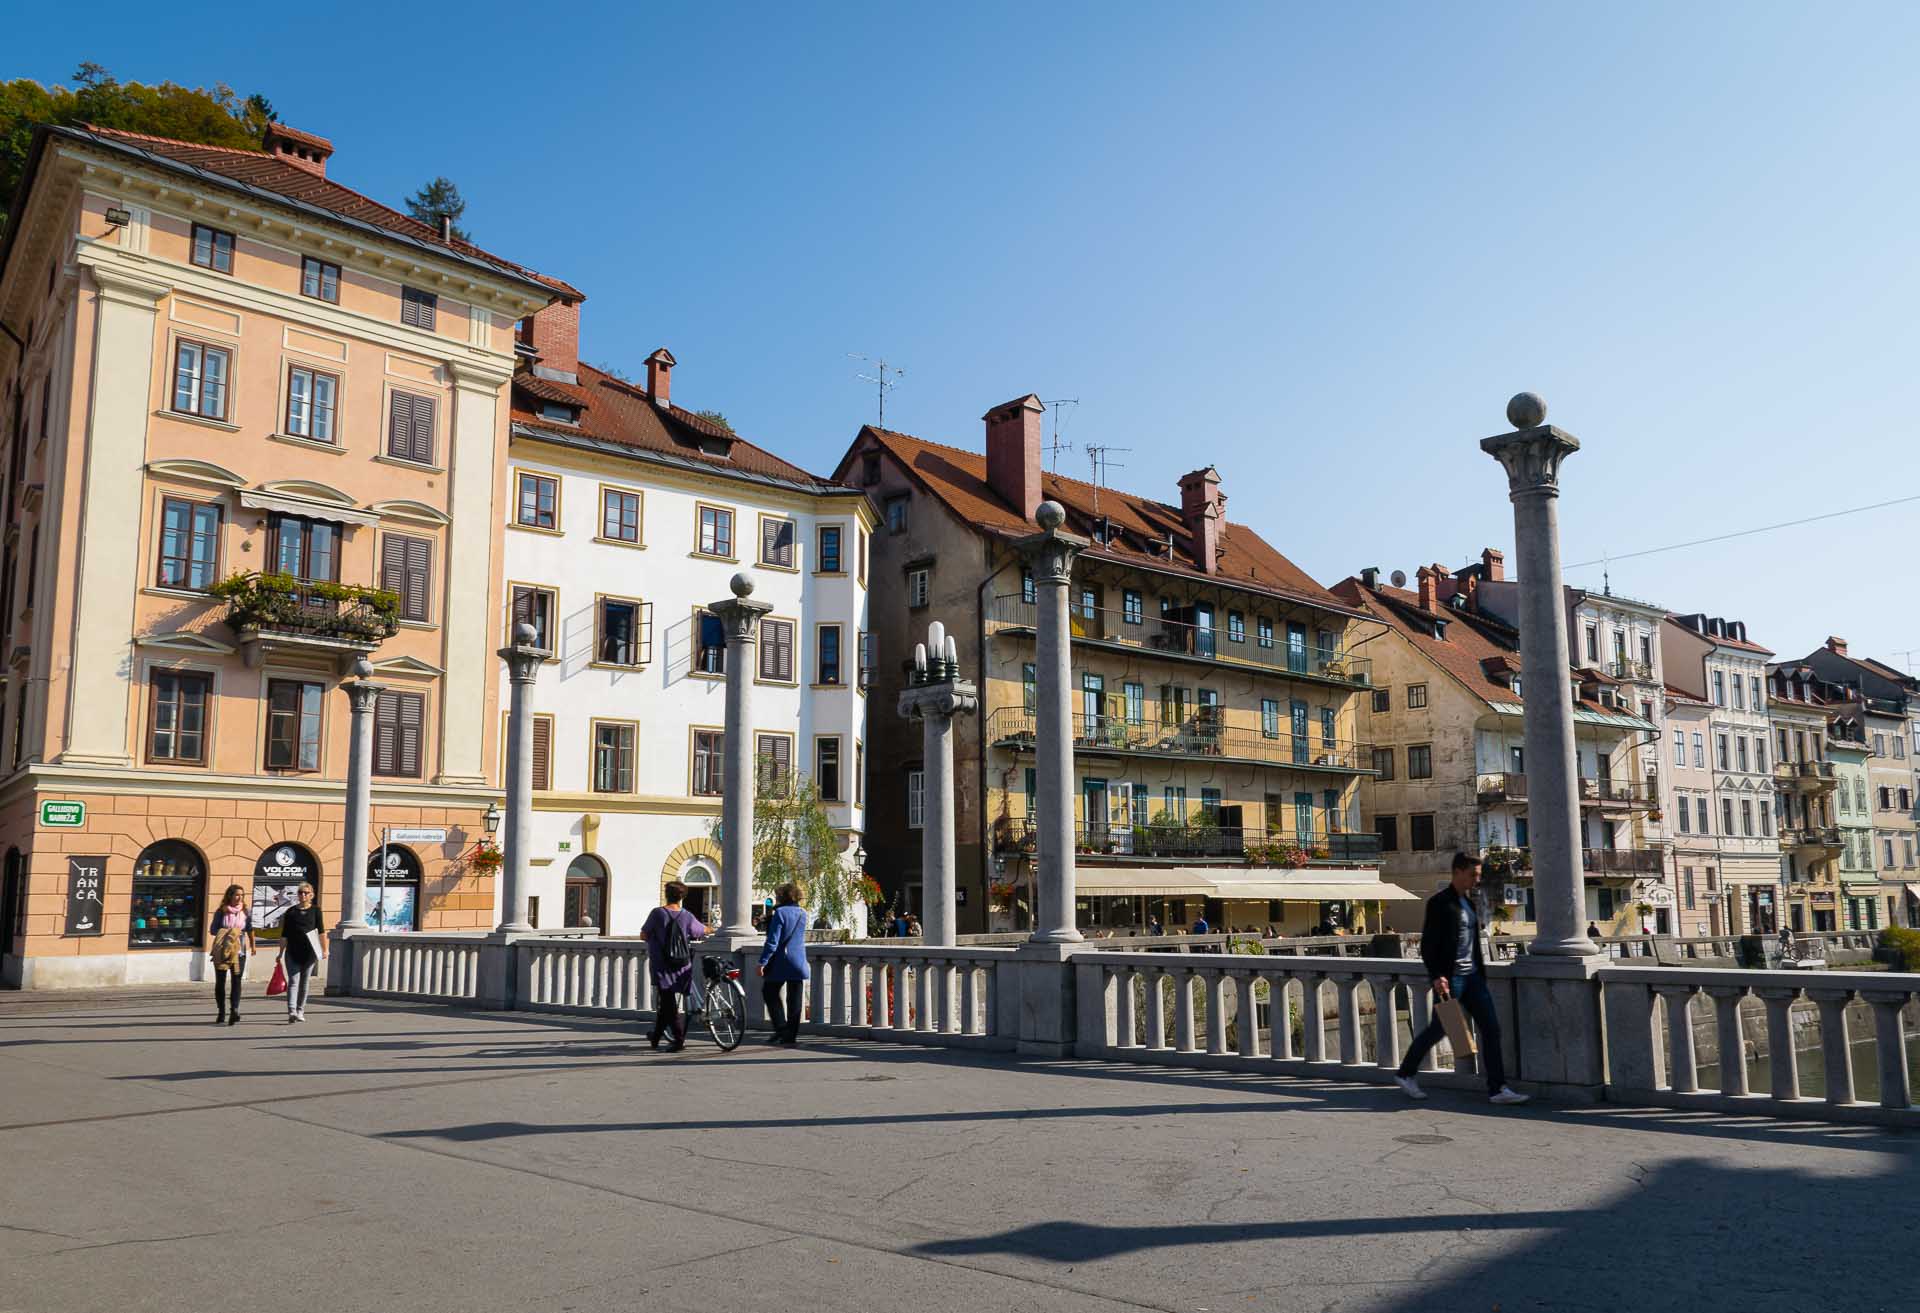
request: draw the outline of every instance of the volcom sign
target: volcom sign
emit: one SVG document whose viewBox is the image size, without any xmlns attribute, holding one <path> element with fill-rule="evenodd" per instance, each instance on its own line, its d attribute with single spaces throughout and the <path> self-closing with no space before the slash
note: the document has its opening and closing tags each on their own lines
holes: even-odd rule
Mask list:
<svg viewBox="0 0 1920 1313">
<path fill-rule="evenodd" d="M 316 864 L 311 853 L 301 845 L 283 843 L 271 846 L 262 854 L 256 865 L 255 880 L 278 884 L 315 880 Z"/>
</svg>

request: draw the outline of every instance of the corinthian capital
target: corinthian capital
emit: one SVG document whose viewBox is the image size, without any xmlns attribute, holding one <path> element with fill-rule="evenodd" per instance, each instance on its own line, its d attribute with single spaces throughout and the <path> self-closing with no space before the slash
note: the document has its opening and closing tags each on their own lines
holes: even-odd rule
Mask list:
<svg viewBox="0 0 1920 1313">
<path fill-rule="evenodd" d="M 1013 545 L 1027 563 L 1036 583 L 1064 586 L 1070 583 L 1073 562 L 1078 553 L 1089 545 L 1089 539 L 1063 531 L 1065 511 L 1057 502 L 1046 501 L 1034 513 L 1041 532 L 1017 540 Z"/>
<path fill-rule="evenodd" d="M 1571 435 L 1545 422 L 1546 404 L 1536 393 L 1522 392 L 1510 400 L 1507 409 L 1508 420 L 1515 426 L 1514 431 L 1483 439 L 1480 444 L 1482 449 L 1501 463 L 1508 473 L 1511 498 L 1527 495 L 1557 496 L 1559 467 L 1566 458 L 1581 447 L 1579 441 Z"/>
</svg>

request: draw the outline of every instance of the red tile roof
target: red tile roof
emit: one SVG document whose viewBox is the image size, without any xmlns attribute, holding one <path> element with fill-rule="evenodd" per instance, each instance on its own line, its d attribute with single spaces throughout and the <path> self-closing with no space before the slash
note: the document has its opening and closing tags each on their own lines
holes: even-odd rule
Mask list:
<svg viewBox="0 0 1920 1313">
<path fill-rule="evenodd" d="M 1102 516 L 1119 532 L 1113 540 L 1087 548 L 1088 557 L 1188 575 L 1341 612 L 1351 610 L 1245 524 L 1223 522 L 1217 572 L 1209 575 L 1196 566 L 1190 537 L 1178 508 L 1140 496 L 1043 471 L 1042 494 L 1067 509 L 1067 531 L 1087 536 Z M 964 521 L 999 537 L 1017 537 L 1037 532 L 1037 527 L 1008 505 L 988 483 L 985 455 L 868 425 L 860 432 L 891 454 L 920 486 Z M 1149 544 L 1163 544 L 1170 533 L 1175 544 L 1171 561 L 1164 549 L 1149 551 Z"/>
<path fill-rule="evenodd" d="M 64 134 L 116 144 L 317 208 L 485 263 L 504 273 L 532 281 L 567 296 L 583 299 L 583 294 L 566 283 L 489 252 L 461 238 L 442 243 L 435 228 L 316 173 L 262 151 L 194 144 L 130 131 L 91 126 L 59 129 Z"/>
<path fill-rule="evenodd" d="M 514 376 L 511 418 L 516 427 L 563 437 L 584 437 L 666 455 L 712 467 L 716 471 L 731 471 L 784 481 L 819 491 L 855 491 L 830 480 L 818 478 L 723 428 L 676 406 L 659 406 L 643 389 L 583 363 L 579 368 L 579 385 L 538 377 L 524 370 Z M 580 407 L 579 423 L 569 424 L 549 419 L 540 413 L 540 401 Z M 721 441 L 728 447 L 726 456 L 703 449 Z"/>
</svg>

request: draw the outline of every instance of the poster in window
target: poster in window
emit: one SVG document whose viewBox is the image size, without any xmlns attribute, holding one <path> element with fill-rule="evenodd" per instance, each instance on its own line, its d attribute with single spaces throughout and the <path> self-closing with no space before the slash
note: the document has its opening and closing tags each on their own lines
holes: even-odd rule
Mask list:
<svg viewBox="0 0 1920 1313">
<path fill-rule="evenodd" d="M 69 856 L 66 913 L 63 933 L 67 936 L 97 936 L 102 933 L 106 856 Z"/>
<path fill-rule="evenodd" d="M 252 891 L 251 917 L 256 938 L 263 940 L 278 940 L 281 934 L 281 922 L 288 911 L 298 905 L 298 889 L 303 882 L 313 884 L 317 892 L 319 885 L 318 859 L 306 848 L 298 843 L 277 843 L 268 847 L 257 860 Z"/>
</svg>

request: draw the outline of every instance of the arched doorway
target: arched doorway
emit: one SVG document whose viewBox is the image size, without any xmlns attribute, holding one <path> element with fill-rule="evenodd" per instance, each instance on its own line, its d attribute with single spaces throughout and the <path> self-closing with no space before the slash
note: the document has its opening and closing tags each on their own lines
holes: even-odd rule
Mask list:
<svg viewBox="0 0 1920 1313">
<path fill-rule="evenodd" d="M 418 857 L 410 847 L 390 844 L 369 852 L 367 868 L 367 923 L 377 930 L 411 931 L 418 928 L 421 909 L 422 866 Z"/>
<path fill-rule="evenodd" d="M 299 843 L 282 842 L 269 845 L 258 858 L 254 872 L 251 911 L 256 940 L 278 942 L 281 937 L 281 921 L 288 910 L 297 905 L 299 887 L 311 883 L 318 897 L 321 877 L 319 861 L 310 849 Z"/>
<path fill-rule="evenodd" d="M 25 903 L 25 857 L 18 848 L 9 848 L 5 858 L 4 871 L 0 875 L 0 981 L 5 981 L 7 974 L 5 967 L 8 959 L 16 953 L 15 940 Z"/>
<path fill-rule="evenodd" d="M 711 926 L 714 922 L 718 883 L 717 867 L 707 858 L 698 858 L 688 862 L 676 878 L 686 885 L 688 890 L 683 906 L 705 924 Z"/>
<path fill-rule="evenodd" d="M 204 901 L 207 875 L 204 859 L 196 848 L 180 840 L 161 840 L 143 849 L 134 863 L 129 934 L 130 948 L 193 948 L 201 944 L 205 918 Z"/>
<path fill-rule="evenodd" d="M 604 935 L 607 927 L 608 869 L 601 859 L 591 854 L 580 854 L 572 860 L 566 872 L 564 902 L 564 926 L 569 929 L 590 929 Z"/>
</svg>

